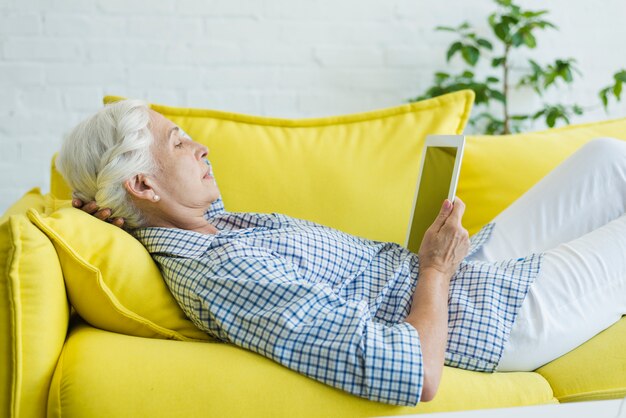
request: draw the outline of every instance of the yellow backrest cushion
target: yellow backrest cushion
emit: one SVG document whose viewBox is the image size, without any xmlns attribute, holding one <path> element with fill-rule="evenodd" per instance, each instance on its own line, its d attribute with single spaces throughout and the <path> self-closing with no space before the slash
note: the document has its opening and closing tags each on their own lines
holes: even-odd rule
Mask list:
<svg viewBox="0 0 626 418">
<path fill-rule="evenodd" d="M 185 340 L 209 340 L 208 335 L 196 328 L 186 317 L 173 298 L 162 278 L 158 268 L 145 248 L 132 236 L 120 229 L 72 207 L 63 207 L 46 216 L 32 209 L 27 213 L 30 220 L 45 233 L 54 244 L 61 264 L 70 302 L 80 316 L 93 325 L 106 330 L 136 336 Z"/>
<path fill-rule="evenodd" d="M 417 103 L 366 113 L 336 117 L 294 120 L 257 117 L 196 109 L 182 109 L 155 105 L 151 106 L 176 123 L 195 139 L 211 148 L 210 156 L 227 210 L 234 211 L 274 211 L 313 220 L 363 236 L 400 242 L 404 238 L 418 170 L 420 154 L 426 135 L 433 133 L 461 133 L 466 123 L 474 96 L 471 91 L 464 91 Z M 123 231 L 72 208 L 63 208 L 45 217 L 34 211 L 29 212 L 29 218 L 50 237 L 59 253 L 70 300 L 80 315 L 93 325 L 108 330 L 138 336 L 184 339 L 209 339 L 184 317 L 164 283 L 155 264 L 140 243 Z M 58 198 L 70 198 L 70 192 L 55 168 L 53 159 L 51 192 Z M 106 97 L 106 103 L 120 98 Z"/>
<path fill-rule="evenodd" d="M 599 137 L 611 137 L 626 140 L 626 118 L 613 120 L 575 125 L 538 132 L 499 136 L 467 136 L 457 194 L 467 205 L 462 224 L 472 235 L 491 220 L 581 146 L 592 139 Z"/>
<path fill-rule="evenodd" d="M 357 235 L 379 240 L 402 242 L 405 237 L 417 178 L 422 148 L 427 134 L 462 134 L 475 94 L 467 90 L 428 100 L 381 110 L 349 115 L 309 119 L 283 119 L 251 116 L 208 110 L 152 105 L 154 109 L 177 124 L 195 140 L 208 146 L 217 180 L 227 211 L 277 212 L 327 225 Z M 53 188 L 59 198 L 67 198 L 67 189 L 56 184 L 58 177 L 53 173 Z M 106 104 L 122 98 L 113 96 L 106 96 Z"/>
<path fill-rule="evenodd" d="M 65 200 L 70 200 L 72 196 L 72 191 L 61 175 L 56 168 L 56 160 L 57 152 L 52 156 L 51 167 L 50 194 L 54 196 L 55 198 Z"/>
<path fill-rule="evenodd" d="M 6 417 L 19 416 L 45 416 L 47 398 L 50 382 L 66 336 L 69 317 L 69 308 L 61 269 L 56 252 L 50 240 L 21 213 L 17 208 L 44 207 L 44 198 L 35 190 L 30 190 L 12 209 L 13 214 L 0 223 L 0 416 Z"/>
</svg>

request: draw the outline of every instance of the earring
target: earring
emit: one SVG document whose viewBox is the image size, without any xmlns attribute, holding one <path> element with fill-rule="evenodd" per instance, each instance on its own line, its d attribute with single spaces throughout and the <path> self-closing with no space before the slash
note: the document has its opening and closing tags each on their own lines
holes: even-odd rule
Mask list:
<svg viewBox="0 0 626 418">
<path fill-rule="evenodd" d="M 160 196 L 159 196 L 155 194 L 154 196 L 153 194 L 152 200 L 156 202 L 160 200 Z"/>
</svg>

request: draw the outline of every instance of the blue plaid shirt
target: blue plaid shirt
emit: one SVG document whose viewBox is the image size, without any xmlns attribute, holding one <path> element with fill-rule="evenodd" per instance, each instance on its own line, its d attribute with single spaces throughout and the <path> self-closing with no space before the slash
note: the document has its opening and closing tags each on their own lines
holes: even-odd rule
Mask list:
<svg viewBox="0 0 626 418">
<path fill-rule="evenodd" d="M 419 257 L 398 244 L 364 239 L 319 224 L 274 213 L 227 213 L 220 198 L 211 205 L 206 217 L 220 232 L 212 236 L 186 230 L 150 227 L 135 230 L 134 234 L 145 246 L 159 265 L 169 288 L 186 314 L 198 327 L 217 339 L 254 351 L 302 374 L 355 395 L 377 401 L 400 405 L 416 405 L 420 399 L 424 375 L 419 335 L 415 328 L 404 321 L 410 310 L 419 270 Z M 451 281 L 449 300 L 449 330 L 445 360 L 447 365 L 471 370 L 494 372 L 514 320 L 531 283 L 538 273 L 542 254 L 534 254 L 524 258 L 492 263 L 464 260 Z M 490 223 L 471 238 L 470 256 L 488 239 L 494 224 Z"/>
</svg>

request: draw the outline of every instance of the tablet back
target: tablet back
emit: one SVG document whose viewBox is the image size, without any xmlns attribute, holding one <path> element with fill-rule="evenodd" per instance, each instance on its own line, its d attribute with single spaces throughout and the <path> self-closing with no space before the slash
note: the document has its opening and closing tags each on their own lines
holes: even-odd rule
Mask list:
<svg viewBox="0 0 626 418">
<path fill-rule="evenodd" d="M 422 158 L 414 202 L 405 247 L 417 254 L 425 232 L 432 224 L 439 213 L 443 202 L 447 198 L 453 202 L 456 191 L 461 164 L 464 141 L 464 136 L 460 135 L 452 136 L 428 136 Z"/>
</svg>

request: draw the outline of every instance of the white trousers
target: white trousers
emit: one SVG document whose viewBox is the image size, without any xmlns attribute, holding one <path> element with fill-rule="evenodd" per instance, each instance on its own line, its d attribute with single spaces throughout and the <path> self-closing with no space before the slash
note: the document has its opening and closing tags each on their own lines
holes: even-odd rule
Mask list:
<svg viewBox="0 0 626 418">
<path fill-rule="evenodd" d="M 471 259 L 494 261 L 525 256 L 534 252 L 546 252 L 540 272 L 523 303 L 496 371 L 531 371 L 567 353 L 618 321 L 626 311 L 626 141 L 609 138 L 599 138 L 585 144 L 496 217 L 493 221 L 496 225 L 489 240 Z"/>
</svg>

